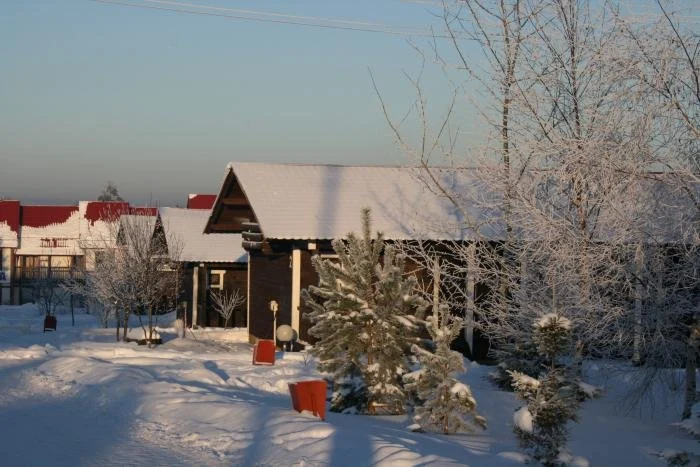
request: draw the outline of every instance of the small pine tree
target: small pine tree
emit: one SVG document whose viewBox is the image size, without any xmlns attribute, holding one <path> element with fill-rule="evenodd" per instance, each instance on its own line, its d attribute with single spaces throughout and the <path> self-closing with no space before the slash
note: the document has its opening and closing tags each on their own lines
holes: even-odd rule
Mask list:
<svg viewBox="0 0 700 467">
<path fill-rule="evenodd" d="M 341 412 L 372 412 L 375 406 L 380 405 L 393 414 L 405 412 L 406 396 L 401 376 L 407 372 L 410 346 L 417 341 L 419 315 L 424 308 L 423 301 L 414 291 L 416 281 L 414 276 L 404 276 L 404 257 L 391 246 L 385 245 L 381 233 L 373 240 L 371 233 L 370 210 L 366 209 L 362 211 L 363 237 L 350 233 L 345 241 L 336 239 L 332 244 L 338 256 L 337 261 L 313 257 L 312 262 L 319 276 L 319 285 L 303 291 L 304 302 L 312 308 L 307 318 L 313 323 L 308 333 L 318 338 L 312 351 L 320 360 L 319 369 L 333 374 L 334 388 L 330 410 Z"/>
<path fill-rule="evenodd" d="M 504 356 L 493 371 L 489 373 L 488 377 L 490 381 L 503 390 L 514 391 L 512 376 L 509 373 L 513 371 L 537 378 L 545 364 L 543 357 L 538 354 L 536 346 L 532 340 L 511 343 L 511 347 L 508 353 L 503 352 Z"/>
<path fill-rule="evenodd" d="M 470 388 L 456 379 L 456 374 L 466 372 L 463 357 L 460 353 L 450 349 L 450 345 L 459 334 L 463 324 L 462 320 L 450 315 L 446 307 L 439 307 L 439 316 L 429 316 L 426 320 L 426 326 L 434 344 L 434 353 L 414 344 L 412 349 L 422 367 L 417 371 L 406 375 L 407 389 L 415 391 L 422 404 L 415 409 L 414 421 L 421 430 L 430 431 L 440 431 L 445 434 L 463 431 L 471 432 L 478 428 L 486 428 L 486 419 L 476 412 L 476 403 Z"/>
<path fill-rule="evenodd" d="M 576 421 L 576 412 L 580 404 L 579 384 L 572 369 L 563 364 L 564 357 L 568 355 L 571 348 L 571 333 L 569 320 L 554 313 L 549 313 L 534 322 L 533 341 L 541 356 L 548 364 L 538 379 L 516 371 L 510 371 L 513 386 L 519 398 L 527 403 L 514 414 L 514 431 L 526 453 L 546 466 L 563 465 L 562 456 L 568 435 L 567 426 L 568 421 Z"/>
</svg>

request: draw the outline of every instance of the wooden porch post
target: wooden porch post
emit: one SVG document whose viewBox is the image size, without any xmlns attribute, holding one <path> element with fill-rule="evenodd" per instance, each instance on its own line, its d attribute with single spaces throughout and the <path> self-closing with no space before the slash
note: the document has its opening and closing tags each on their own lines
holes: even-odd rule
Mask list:
<svg viewBox="0 0 700 467">
<path fill-rule="evenodd" d="M 193 272 L 193 285 L 192 308 L 192 322 L 191 324 L 193 328 L 198 325 L 198 313 L 199 277 L 199 267 L 194 265 Z"/>
<path fill-rule="evenodd" d="M 299 336 L 300 328 L 300 300 L 301 278 L 301 250 L 296 248 L 292 252 L 292 289 L 291 312 L 291 326 L 297 333 Z"/>
</svg>

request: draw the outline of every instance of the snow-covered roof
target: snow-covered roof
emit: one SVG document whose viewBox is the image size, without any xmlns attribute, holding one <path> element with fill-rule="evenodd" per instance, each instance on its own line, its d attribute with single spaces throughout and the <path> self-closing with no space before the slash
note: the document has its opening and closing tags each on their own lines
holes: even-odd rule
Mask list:
<svg viewBox="0 0 700 467">
<path fill-rule="evenodd" d="M 0 200 L 0 247 L 5 247 L 16 248 L 18 245 L 18 240 L 20 212 L 20 203 L 16 200 Z"/>
<path fill-rule="evenodd" d="M 180 261 L 193 262 L 247 262 L 247 254 L 241 245 L 242 240 L 240 234 L 204 234 L 204 228 L 210 214 L 208 210 L 175 208 L 159 208 L 159 215 L 167 238 L 174 238 L 181 243 Z"/>
<path fill-rule="evenodd" d="M 269 239 L 329 239 L 345 237 L 349 232 L 361 230 L 361 208 L 369 207 L 372 211 L 373 231 L 381 231 L 387 239 L 405 240 L 418 239 L 447 240 L 462 240 L 472 238 L 474 233 L 464 226 L 476 222 L 487 214 L 475 210 L 465 213 L 457 210 L 447 197 L 429 187 L 421 177 L 426 177 L 419 169 L 402 167 L 317 165 L 231 162 L 226 169 L 235 175 L 257 218 L 264 236 Z M 433 173 L 452 191 L 465 192 L 473 186 L 472 173 L 468 170 L 434 169 Z M 471 220 L 465 222 L 467 215 Z"/>
<path fill-rule="evenodd" d="M 139 228 L 142 226 L 146 229 L 152 233 L 155 229 L 157 218 L 157 216 L 146 215 L 130 214 L 120 216 L 119 220 L 120 224 L 120 230 L 126 226 L 131 226 Z"/>
<path fill-rule="evenodd" d="M 129 214 L 149 215 L 155 220 L 156 208 L 131 207 L 127 202 L 80 201 L 77 205 L 20 205 L 20 201 L 0 201 L 0 246 L 17 248 L 16 253 L 22 255 L 84 255 L 84 248 L 101 248 L 112 244 L 116 223 L 122 215 Z"/>
<path fill-rule="evenodd" d="M 20 229 L 18 247 L 15 254 L 24 255 L 50 254 L 55 255 L 82 255 L 79 243 L 81 217 L 78 206 L 37 205 L 21 206 Z"/>
</svg>

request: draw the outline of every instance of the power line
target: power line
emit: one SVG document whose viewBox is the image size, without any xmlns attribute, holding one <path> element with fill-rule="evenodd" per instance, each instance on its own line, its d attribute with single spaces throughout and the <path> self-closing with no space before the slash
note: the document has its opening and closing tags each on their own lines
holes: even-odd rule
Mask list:
<svg viewBox="0 0 700 467">
<path fill-rule="evenodd" d="M 450 37 L 438 35 L 424 28 L 400 27 L 377 23 L 306 16 L 302 16 L 268 12 L 201 5 L 164 0 L 144 0 L 140 3 L 126 0 L 89 0 L 97 3 L 110 4 L 145 9 L 166 11 L 196 15 L 221 17 L 234 20 L 281 24 L 360 32 L 367 32 L 401 36 L 414 36 L 444 38 Z"/>
<path fill-rule="evenodd" d="M 159 4 L 172 5 L 182 7 L 191 7 L 198 9 L 229 12 L 246 15 L 251 15 L 259 17 L 271 17 L 282 18 L 290 20 L 296 20 L 304 22 L 316 22 L 372 28 L 390 28 L 393 26 L 387 24 L 340 19 L 311 16 L 304 16 L 273 12 L 246 9 L 230 8 L 200 4 L 185 3 L 181 1 L 167 0 L 141 0 L 142 2 Z M 426 29 L 417 27 L 406 27 L 398 26 L 399 29 L 413 30 L 418 33 L 425 33 Z"/>
</svg>

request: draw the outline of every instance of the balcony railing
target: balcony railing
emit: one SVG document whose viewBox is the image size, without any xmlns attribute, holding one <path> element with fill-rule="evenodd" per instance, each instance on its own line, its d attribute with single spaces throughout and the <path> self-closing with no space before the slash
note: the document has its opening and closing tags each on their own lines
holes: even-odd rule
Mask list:
<svg viewBox="0 0 700 467">
<path fill-rule="evenodd" d="M 29 268 L 15 267 L 12 276 L 13 281 L 18 281 L 27 282 L 51 279 L 59 281 L 64 281 L 72 278 L 75 279 L 83 279 L 83 272 L 79 269 L 67 267 L 37 267 Z"/>
</svg>

